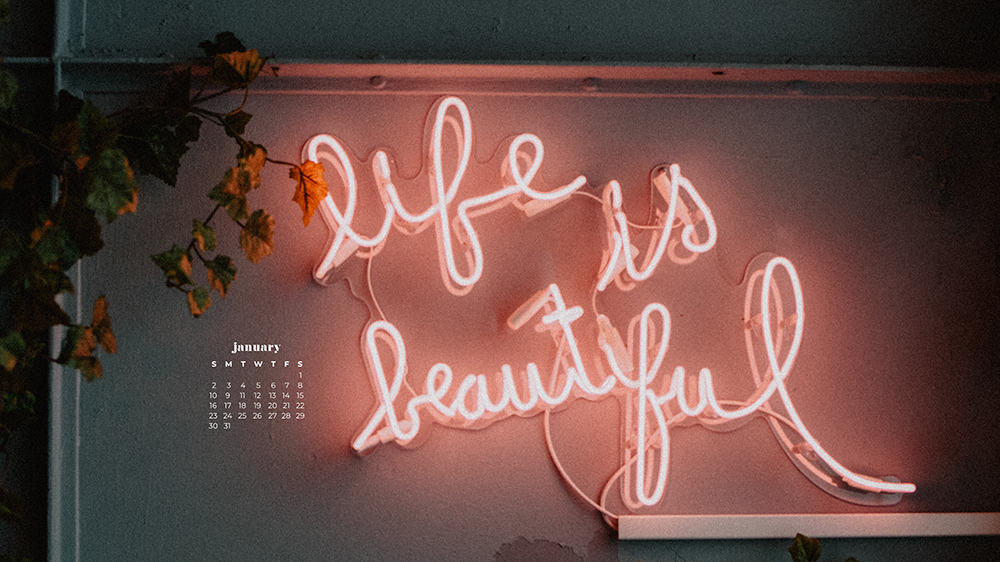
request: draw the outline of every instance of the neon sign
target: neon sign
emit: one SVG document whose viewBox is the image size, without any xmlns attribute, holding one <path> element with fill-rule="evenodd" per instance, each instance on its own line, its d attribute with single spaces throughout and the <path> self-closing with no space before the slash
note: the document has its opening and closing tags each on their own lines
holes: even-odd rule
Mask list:
<svg viewBox="0 0 1000 562">
<path fill-rule="evenodd" d="M 577 398 L 596 400 L 615 395 L 626 404 L 622 425 L 625 442 L 622 467 L 613 479 L 622 478 L 622 501 L 633 510 L 662 501 L 670 473 L 670 428 L 693 421 L 720 430 L 735 429 L 750 417 L 764 417 L 792 463 L 817 486 L 842 500 L 868 505 L 889 505 L 915 490 L 915 484 L 860 474 L 843 465 L 820 444 L 799 415 L 786 384 L 801 347 L 805 322 L 804 293 L 794 264 L 784 256 L 758 260 L 747 276 L 743 313 L 748 371 L 756 386 L 746 399 L 720 399 L 708 366 L 691 373 L 682 365 L 667 367 L 671 327 L 670 308 L 661 302 L 649 302 L 629 324 L 626 337 L 593 305 L 598 331 L 593 357 L 586 357 L 573 325 L 586 313 L 581 306 L 568 306 L 556 282 L 541 289 L 507 316 L 507 327 L 516 331 L 537 318 L 537 330 L 548 334 L 557 349 L 548 370 L 531 361 L 458 377 L 448 362 L 438 362 L 428 369 L 421 390 L 410 385 L 405 336 L 386 318 L 370 321 L 362 335 L 362 352 L 372 383 L 377 405 L 351 444 L 362 455 L 387 442 L 408 445 L 433 425 L 477 429 L 514 415 L 529 416 L 549 412 Z M 545 152 L 542 141 L 534 134 L 523 133 L 510 140 L 497 175 L 497 189 L 482 196 L 458 197 L 472 157 L 472 120 L 467 106 L 457 97 L 442 97 L 431 107 L 424 141 L 427 157 L 423 178 L 429 183 L 431 204 L 415 212 L 403 201 L 410 190 L 397 188 L 394 163 L 384 151 L 375 151 L 369 166 L 385 214 L 372 234 L 357 233 L 353 225 L 358 198 L 358 182 L 352 157 L 339 139 L 325 134 L 312 137 L 303 148 L 303 159 L 326 163 L 339 177 L 347 198 L 340 206 L 329 194 L 319 208 L 332 236 L 313 274 L 321 283 L 336 279 L 335 269 L 353 256 L 371 259 L 390 243 L 392 231 L 416 237 L 433 224 L 442 281 L 449 292 L 462 299 L 484 275 L 484 255 L 474 221 L 511 204 L 530 218 L 554 208 L 576 194 L 601 202 L 606 230 L 602 262 L 591 275 L 595 294 L 614 285 L 625 292 L 651 277 L 665 256 L 676 265 L 686 265 L 714 247 L 719 233 L 711 209 L 677 164 L 653 168 L 649 179 L 664 206 L 651 226 L 633 223 L 623 210 L 621 185 L 613 179 L 604 185 L 601 198 L 582 190 L 588 180 L 580 175 L 554 189 L 535 188 Z M 454 169 L 444 169 L 446 128 L 454 135 Z M 651 239 L 643 251 L 634 244 L 633 229 L 651 230 Z"/>
</svg>

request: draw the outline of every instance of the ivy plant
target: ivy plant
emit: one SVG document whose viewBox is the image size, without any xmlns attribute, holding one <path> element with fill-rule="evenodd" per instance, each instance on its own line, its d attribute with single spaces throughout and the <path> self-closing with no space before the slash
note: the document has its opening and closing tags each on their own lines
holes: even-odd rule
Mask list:
<svg viewBox="0 0 1000 562">
<path fill-rule="evenodd" d="M 88 381 L 104 376 L 100 353 L 115 353 L 118 346 L 109 312 L 113 305 L 102 294 L 93 304 L 89 321 L 74 320 L 61 303 L 75 288 L 68 271 L 80 260 L 96 254 L 105 246 L 101 231 L 109 224 L 137 211 L 143 183 L 157 180 L 178 188 L 177 196 L 190 197 L 191 190 L 201 189 L 205 192 L 206 214 L 192 219 L 190 232 L 177 233 L 175 241 L 164 240 L 164 251 L 151 256 L 150 268 L 159 268 L 166 286 L 181 293 L 184 309 L 196 318 L 207 312 L 214 296 L 225 298 L 237 277 L 239 261 L 259 262 L 274 251 L 274 217 L 266 210 L 252 206 L 250 192 L 262 188 L 261 171 L 267 165 L 287 167 L 293 201 L 300 206 L 305 225 L 327 193 L 321 164 L 309 162 L 303 165 L 271 158 L 266 147 L 246 137 L 253 115 L 245 110 L 252 85 L 269 60 L 227 31 L 199 44 L 205 56 L 193 64 L 174 68 L 162 74 L 162 83 L 137 102 L 110 112 L 64 91 L 55 96 L 48 111 L 21 109 L 16 74 L 0 64 L 0 279 L 0 454 L 14 431 L 35 417 L 36 395 L 50 363 L 74 368 Z M 197 146 L 204 126 L 220 127 L 234 144 L 234 161 L 221 171 L 217 184 L 177 186 L 183 155 Z M 240 227 L 237 244 L 245 257 L 222 254 L 215 229 L 219 220 L 230 220 Z M 0 483 L 0 516 L 12 509 L 12 496 Z M 63 340 L 50 349 L 49 333 L 59 326 Z M 0 21 L 6 21 L 9 13 L 6 0 L 0 0 Z M 232 107 L 220 111 L 217 107 L 231 99 Z M 204 146 L 203 150 L 219 151 L 218 146 Z"/>
</svg>

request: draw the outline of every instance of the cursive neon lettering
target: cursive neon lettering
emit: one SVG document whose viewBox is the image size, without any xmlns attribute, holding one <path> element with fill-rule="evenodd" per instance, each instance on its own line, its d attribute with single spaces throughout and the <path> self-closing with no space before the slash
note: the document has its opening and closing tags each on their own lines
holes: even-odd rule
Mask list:
<svg viewBox="0 0 1000 562">
<path fill-rule="evenodd" d="M 654 225 L 635 224 L 624 212 L 621 183 L 611 179 L 604 186 L 600 201 L 605 231 L 601 262 L 594 273 L 593 298 L 597 335 L 591 346 L 582 348 L 574 326 L 585 315 L 581 306 L 568 306 L 555 282 L 534 294 L 508 315 L 506 326 L 516 331 L 536 319 L 536 331 L 547 332 L 557 348 L 544 375 L 537 361 L 528 361 L 520 370 L 505 362 L 494 372 L 469 373 L 457 378 L 450 364 L 440 361 L 427 370 L 421 393 L 410 386 L 405 340 L 398 327 L 384 319 L 370 322 L 362 335 L 362 351 L 375 395 L 375 408 L 351 444 L 361 454 L 389 441 L 407 445 L 433 424 L 474 430 L 514 415 L 527 416 L 552 411 L 578 398 L 598 400 L 613 396 L 624 402 L 623 500 L 630 509 L 662 503 L 669 479 L 671 429 L 690 421 L 719 430 L 735 429 L 751 417 L 763 417 L 793 464 L 820 488 L 846 501 L 885 506 L 916 490 L 915 484 L 863 475 L 847 468 L 822 446 L 801 418 L 786 385 L 802 345 L 805 317 L 804 296 L 798 274 L 789 259 L 776 256 L 748 274 L 743 309 L 746 357 L 755 388 L 742 400 L 718 397 L 710 368 L 665 367 L 672 327 L 669 309 L 661 302 L 650 302 L 630 321 L 625 339 L 607 316 L 597 312 L 596 295 L 613 284 L 624 292 L 651 278 L 665 256 L 676 265 L 687 265 L 716 246 L 718 231 L 711 208 L 677 164 L 653 168 L 649 187 L 659 195 Z M 384 212 L 373 235 L 360 234 L 353 226 L 358 203 L 357 161 L 337 138 L 325 134 L 312 137 L 303 149 L 303 158 L 330 164 L 346 193 L 342 208 L 328 195 L 319 208 L 331 236 L 313 276 L 328 282 L 338 266 L 353 255 L 369 258 L 384 248 L 392 231 L 415 236 L 434 225 L 442 283 L 456 296 L 466 295 L 484 275 L 484 251 L 473 221 L 512 204 L 530 218 L 561 205 L 588 184 L 582 175 L 554 189 L 536 189 L 545 151 L 541 139 L 530 133 L 517 134 L 502 153 L 497 187 L 491 192 L 459 197 L 460 188 L 472 165 L 472 119 L 463 100 L 452 96 L 439 99 L 430 109 L 423 176 L 430 190 L 430 204 L 415 212 L 403 200 L 411 185 L 397 186 L 392 158 L 384 151 L 375 151 L 369 166 Z M 444 143 L 448 126 L 455 143 Z M 456 154 L 445 155 L 446 145 L 454 145 Z M 444 162 L 455 162 L 449 171 Z"/>
</svg>

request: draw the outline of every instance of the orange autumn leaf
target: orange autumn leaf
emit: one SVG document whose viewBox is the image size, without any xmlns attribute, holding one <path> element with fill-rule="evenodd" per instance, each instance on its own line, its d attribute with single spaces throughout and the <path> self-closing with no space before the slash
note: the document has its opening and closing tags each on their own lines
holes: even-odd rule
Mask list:
<svg viewBox="0 0 1000 562">
<path fill-rule="evenodd" d="M 110 318 L 108 314 L 108 304 L 105 295 L 100 295 L 94 304 L 93 317 L 91 327 L 98 342 L 105 351 L 109 353 L 116 353 L 117 349 L 117 343 L 116 338 L 112 330 Z"/>
<path fill-rule="evenodd" d="M 299 205 L 303 212 L 302 218 L 304 225 L 308 226 L 311 218 L 322 200 L 327 196 L 328 186 L 324 177 L 324 168 L 321 163 L 308 161 L 299 166 L 292 167 L 289 172 L 289 177 L 296 181 L 296 185 L 293 200 Z"/>
</svg>

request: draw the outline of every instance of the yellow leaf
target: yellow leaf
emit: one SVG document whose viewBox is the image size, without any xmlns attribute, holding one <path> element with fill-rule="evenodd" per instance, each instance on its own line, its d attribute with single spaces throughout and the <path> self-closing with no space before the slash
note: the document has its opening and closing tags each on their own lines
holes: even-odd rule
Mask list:
<svg viewBox="0 0 1000 562">
<path fill-rule="evenodd" d="M 324 175 L 324 169 L 321 163 L 309 161 L 290 169 L 289 177 L 297 182 L 293 199 L 299 205 L 303 212 L 303 225 L 308 226 L 311 218 L 322 200 L 327 196 L 328 188 Z"/>
</svg>

